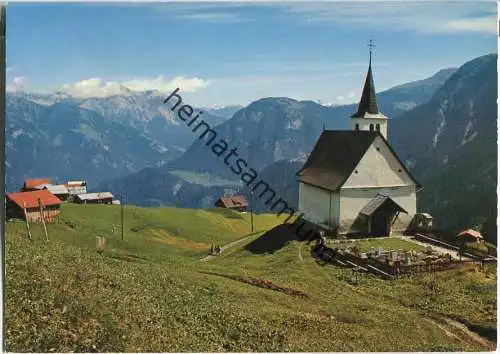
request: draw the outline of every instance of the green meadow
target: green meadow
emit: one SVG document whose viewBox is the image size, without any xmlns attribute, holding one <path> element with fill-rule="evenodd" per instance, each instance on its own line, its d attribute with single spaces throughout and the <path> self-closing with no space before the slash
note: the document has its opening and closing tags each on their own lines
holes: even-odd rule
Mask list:
<svg viewBox="0 0 500 354">
<path fill-rule="evenodd" d="M 272 252 L 252 253 L 247 246 L 284 221 L 271 214 L 254 215 L 254 233 L 250 234 L 250 215 L 219 209 L 145 208 L 126 206 L 124 210 L 124 237 L 121 241 L 120 205 L 81 205 L 65 204 L 58 223 L 48 225 L 49 241 L 45 241 L 43 226 L 31 224 L 33 239 L 29 241 L 24 221 L 8 221 L 6 232 L 6 274 L 4 312 L 5 330 L 5 350 L 15 352 L 122 352 L 132 352 L 306 351 L 477 351 L 494 350 L 496 345 L 496 269 L 473 267 L 392 281 L 383 280 L 370 275 L 354 275 L 353 270 L 318 263 L 310 254 L 311 245 L 293 240 Z M 294 289 L 307 295 L 301 297 L 242 281 L 243 278 L 272 282 L 276 287 Z M 200 262 L 212 243 L 223 245 L 244 239 L 211 260 Z M 105 250 L 100 253 L 96 251 L 96 236 L 106 238 Z M 373 239 L 366 247 L 378 246 Z"/>
</svg>

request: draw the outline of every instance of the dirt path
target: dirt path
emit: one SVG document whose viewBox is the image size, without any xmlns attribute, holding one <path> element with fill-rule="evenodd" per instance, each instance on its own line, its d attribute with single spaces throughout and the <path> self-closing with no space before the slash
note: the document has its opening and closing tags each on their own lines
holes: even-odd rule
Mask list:
<svg viewBox="0 0 500 354">
<path fill-rule="evenodd" d="M 496 348 L 496 344 L 482 337 L 476 333 L 470 330 L 463 324 L 450 318 L 442 318 L 446 325 L 440 323 L 433 319 L 425 318 L 425 320 L 433 324 L 438 327 L 445 332 L 448 336 L 456 339 L 463 343 L 471 344 L 475 344 L 480 346 L 486 351 L 494 351 Z"/>
<path fill-rule="evenodd" d="M 443 318 L 448 324 L 456 329 L 468 337 L 472 341 L 482 346 L 488 350 L 495 350 L 496 344 L 483 337 L 476 333 L 470 330 L 464 324 L 450 318 Z"/>
<path fill-rule="evenodd" d="M 221 247 L 222 254 L 226 249 L 227 249 L 232 247 L 240 243 L 254 235 L 248 235 L 240 239 L 234 241 Z M 200 259 L 200 261 L 209 261 L 217 257 L 218 256 L 208 255 Z"/>
<path fill-rule="evenodd" d="M 301 262 L 303 261 L 303 259 L 301 251 L 301 246 L 299 243 L 298 247 L 299 247 L 298 253 L 298 257 Z"/>
<path fill-rule="evenodd" d="M 466 342 L 461 338 L 455 334 L 451 332 L 444 326 L 432 319 L 426 318 L 425 319 L 426 321 L 430 323 L 431 323 L 439 328 L 444 331 L 447 336 L 454 338 L 463 343 Z"/>
</svg>

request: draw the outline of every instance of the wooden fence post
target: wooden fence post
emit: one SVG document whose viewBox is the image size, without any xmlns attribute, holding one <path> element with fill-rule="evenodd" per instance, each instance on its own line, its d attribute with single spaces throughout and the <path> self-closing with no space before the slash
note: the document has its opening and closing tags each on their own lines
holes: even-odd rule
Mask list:
<svg viewBox="0 0 500 354">
<path fill-rule="evenodd" d="M 46 242 L 47 241 L 49 240 L 48 235 L 47 227 L 46 226 L 43 212 L 43 208 L 42 203 L 40 198 L 38 199 L 39 205 L 40 217 L 43 225 L 46 238 Z"/>
<path fill-rule="evenodd" d="M 23 207 L 23 208 L 25 219 L 27 230 L 28 236 L 31 241 L 32 239 L 32 237 L 29 225 L 28 217 L 26 207 L 26 202 L 24 202 Z"/>
</svg>

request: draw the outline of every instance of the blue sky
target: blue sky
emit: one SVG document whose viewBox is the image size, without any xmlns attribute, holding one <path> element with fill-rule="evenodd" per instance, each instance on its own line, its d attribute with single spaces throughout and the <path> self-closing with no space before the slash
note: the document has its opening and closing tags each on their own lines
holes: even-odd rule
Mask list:
<svg viewBox="0 0 500 354">
<path fill-rule="evenodd" d="M 49 92 L 59 90 L 78 96 L 106 96 L 118 92 L 121 85 L 133 90 L 157 89 L 166 93 L 178 86 L 192 104 L 200 106 L 244 104 L 266 96 L 282 96 L 333 103 L 345 103 L 358 101 L 368 63 L 368 41 L 371 37 L 375 43 L 373 62 L 375 83 L 378 91 L 403 83 L 424 78 L 445 67 L 456 67 L 478 56 L 497 51 L 497 7 L 495 2 L 422 2 L 398 1 L 374 2 L 253 2 L 120 3 L 71 4 L 67 3 L 33 4 L 10 3 L 7 14 L 7 49 L 8 89 Z"/>
</svg>

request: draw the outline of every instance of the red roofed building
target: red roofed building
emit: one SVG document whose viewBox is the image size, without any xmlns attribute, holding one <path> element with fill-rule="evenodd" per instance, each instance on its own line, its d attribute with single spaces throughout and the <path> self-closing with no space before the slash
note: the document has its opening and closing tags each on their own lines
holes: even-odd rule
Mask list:
<svg viewBox="0 0 500 354">
<path fill-rule="evenodd" d="M 37 222 L 41 221 L 40 204 L 41 204 L 43 212 L 43 217 L 46 222 L 53 222 L 60 212 L 61 200 L 54 195 L 47 189 L 42 190 L 26 192 L 10 193 L 6 195 L 6 209 L 7 219 L 17 218 L 20 219 L 27 219 L 28 221 Z"/>
<path fill-rule="evenodd" d="M 23 186 L 21 190 L 23 192 L 36 190 L 38 186 L 51 184 L 51 180 L 46 178 L 39 178 L 37 179 L 29 179 L 25 180 Z"/>
<path fill-rule="evenodd" d="M 246 212 L 248 208 L 248 203 L 245 197 L 241 195 L 236 195 L 234 196 L 226 197 L 222 197 L 217 200 L 215 204 L 215 206 L 223 208 L 226 208 L 236 210 L 242 212 Z"/>
</svg>

